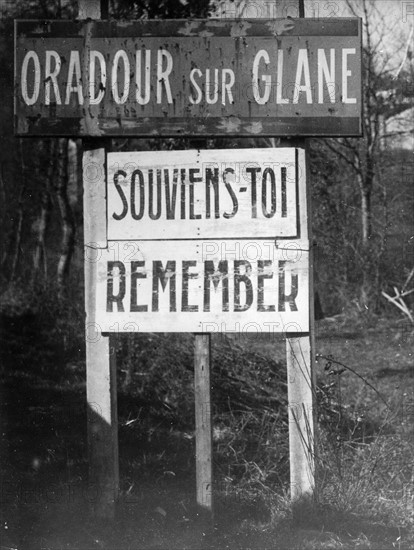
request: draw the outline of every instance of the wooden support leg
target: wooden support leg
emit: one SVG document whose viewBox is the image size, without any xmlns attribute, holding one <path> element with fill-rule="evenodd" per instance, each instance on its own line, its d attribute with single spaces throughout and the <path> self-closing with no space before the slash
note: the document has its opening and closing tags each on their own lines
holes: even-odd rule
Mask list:
<svg viewBox="0 0 414 550">
<path fill-rule="evenodd" d="M 212 435 L 211 412 L 210 382 L 211 338 L 210 334 L 197 334 L 195 337 L 195 353 L 194 362 L 195 384 L 195 414 L 196 436 L 196 480 L 197 502 L 201 513 L 206 520 L 211 523 L 213 519 L 213 489 L 212 466 Z"/>
<path fill-rule="evenodd" d="M 312 356 L 311 341 L 309 336 L 302 336 L 298 337 L 287 337 L 286 342 L 288 390 L 289 414 L 289 441 L 291 497 L 293 501 L 305 497 L 313 497 L 315 488 L 315 466 L 314 443 L 313 398 L 313 384 L 311 367 L 312 363 Z"/>
<path fill-rule="evenodd" d="M 83 152 L 84 196 L 85 279 L 86 344 L 87 393 L 88 415 L 88 437 L 89 487 L 87 497 L 95 513 L 100 517 L 109 518 L 114 516 L 119 484 L 117 424 L 116 361 L 112 337 L 104 337 L 95 321 L 95 307 L 97 272 L 97 262 L 101 248 L 106 248 L 105 195 L 104 165 L 105 159 L 105 150 L 101 148 Z"/>
<path fill-rule="evenodd" d="M 88 327 L 87 336 L 88 340 L 96 336 L 97 341 L 87 342 L 87 384 L 88 428 L 89 489 L 87 495 L 93 511 L 98 517 L 107 518 L 113 518 L 115 513 L 115 505 L 118 497 L 119 481 L 117 423 L 117 406 L 115 349 L 111 342 L 113 337 L 103 337 L 99 332 L 93 331 L 93 327 Z"/>
<path fill-rule="evenodd" d="M 306 149 L 306 185 L 307 223 L 302 238 L 308 240 L 310 250 L 309 255 L 309 333 L 296 337 L 286 337 L 286 344 L 289 412 L 289 441 L 291 498 L 293 502 L 301 498 L 313 497 L 315 493 L 315 448 L 314 399 L 315 377 L 313 356 L 315 339 L 314 331 L 313 290 L 313 270 L 310 183 L 309 154 L 306 142 L 303 138 L 280 139 L 280 146 L 287 147 L 301 147 Z M 299 18 L 305 17 L 305 5 L 304 0 L 276 0 L 276 16 L 284 18 L 288 17 Z"/>
</svg>

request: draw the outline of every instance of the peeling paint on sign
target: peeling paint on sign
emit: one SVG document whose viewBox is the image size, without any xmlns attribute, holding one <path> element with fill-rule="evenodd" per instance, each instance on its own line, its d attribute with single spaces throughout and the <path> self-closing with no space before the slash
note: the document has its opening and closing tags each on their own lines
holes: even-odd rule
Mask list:
<svg viewBox="0 0 414 550">
<path fill-rule="evenodd" d="M 252 241 L 235 245 L 227 241 L 214 241 L 214 250 L 190 240 L 183 242 L 150 241 L 140 244 L 140 254 L 134 255 L 135 242 L 110 242 L 108 250 L 103 251 L 99 260 L 96 293 L 96 321 L 103 332 L 122 331 L 119 327 L 133 322 L 139 332 L 252 332 L 269 334 L 293 331 L 287 327 L 295 325 L 295 332 L 307 332 L 309 315 L 308 304 L 309 292 L 308 270 L 309 252 L 302 252 L 299 258 L 289 259 L 285 250 L 265 241 Z"/>
<path fill-rule="evenodd" d="M 15 86 L 15 120 L 17 135 L 140 136 L 218 135 L 235 136 L 261 135 L 276 136 L 348 136 L 361 134 L 361 24 L 358 18 L 321 20 L 305 19 L 247 20 L 170 20 L 114 22 L 110 21 L 16 21 Z"/>
<path fill-rule="evenodd" d="M 304 150 L 292 148 L 279 149 L 197 150 L 158 152 L 108 153 L 107 158 L 107 200 L 95 206 L 106 212 L 107 247 L 98 251 L 95 318 L 102 331 L 123 331 L 122 327 L 133 324 L 139 332 L 224 332 L 229 331 L 269 333 L 290 331 L 307 332 L 309 328 L 309 248 L 307 225 Z"/>
</svg>

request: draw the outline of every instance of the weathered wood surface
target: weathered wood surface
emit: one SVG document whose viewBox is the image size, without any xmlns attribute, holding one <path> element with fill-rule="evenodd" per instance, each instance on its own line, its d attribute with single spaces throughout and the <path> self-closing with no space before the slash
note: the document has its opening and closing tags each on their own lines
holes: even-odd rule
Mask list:
<svg viewBox="0 0 414 550">
<path fill-rule="evenodd" d="M 305 184 L 306 174 L 303 149 L 259 149 L 196 151 L 152 153 L 114 153 L 108 155 L 108 188 L 106 205 L 102 188 L 98 184 L 95 204 L 88 209 L 101 230 L 97 246 L 107 248 L 94 250 L 93 257 L 96 261 L 96 321 L 103 332 L 220 332 L 239 330 L 245 332 L 302 332 L 308 330 L 308 258 L 309 250 Z M 206 170 L 217 171 L 216 187 L 207 183 Z M 184 170 L 183 181 L 174 189 L 174 169 L 177 177 Z M 91 163 L 91 178 L 96 177 L 96 167 Z M 102 237 L 105 233 L 108 237 L 107 246 Z"/>
<path fill-rule="evenodd" d="M 213 508 L 213 479 L 212 456 L 211 389 L 210 375 L 211 369 L 211 336 L 208 334 L 195 334 L 194 367 L 195 408 L 196 446 L 196 501 L 202 514 L 204 512 L 207 520 L 212 520 Z"/>
<path fill-rule="evenodd" d="M 311 340 L 309 335 L 303 336 L 296 335 L 286 339 L 288 390 L 289 443 L 290 483 L 292 501 L 312 497 L 315 491 L 315 444 L 314 421 L 314 392 L 312 368 L 312 357 Z"/>
<path fill-rule="evenodd" d="M 87 422 L 89 479 L 88 494 L 88 502 L 96 516 L 111 519 L 115 514 L 115 503 L 118 497 L 119 477 L 117 426 L 117 404 L 115 352 L 108 337 L 103 337 L 95 321 L 95 301 L 97 270 L 96 258 L 97 248 L 107 246 L 105 219 L 100 211 L 105 204 L 105 148 L 87 150 L 83 147 L 82 161 L 84 221 L 84 268 L 86 325 L 85 330 L 87 382 Z M 101 6 L 105 4 L 105 0 L 79 0 L 79 19 L 99 18 L 101 14 Z"/>
<path fill-rule="evenodd" d="M 246 19 L 128 21 L 124 22 L 106 21 L 17 21 L 16 26 L 16 132 L 20 135 L 121 136 L 176 136 L 180 135 L 275 136 L 299 135 L 340 136 L 361 134 L 361 23 L 356 19 L 290 19 L 264 20 Z"/>
<path fill-rule="evenodd" d="M 293 148 L 283 149 L 256 149 L 150 152 L 108 153 L 107 199 L 108 240 L 131 240 L 234 239 L 275 238 L 298 239 L 301 235 L 299 212 L 306 212 L 306 203 L 300 202 L 299 185 L 304 185 L 303 177 L 305 170 L 303 151 L 298 151 Z"/>
<path fill-rule="evenodd" d="M 106 246 L 105 199 L 105 149 L 85 150 L 83 156 L 84 220 L 84 255 L 86 330 L 86 347 L 88 439 L 89 487 L 90 504 L 97 516 L 113 518 L 119 488 L 117 400 L 115 350 L 111 343 L 110 338 L 103 336 L 99 326 L 96 321 L 97 257 L 100 252 L 99 247 Z"/>
<path fill-rule="evenodd" d="M 108 250 L 101 250 L 97 270 L 96 297 L 96 321 L 104 332 L 217 332 L 236 331 L 268 334 L 275 332 L 305 332 L 309 331 L 308 320 L 308 250 L 296 248 L 285 248 L 285 241 L 267 241 L 253 240 L 243 244 L 236 241 L 185 241 L 109 241 Z"/>
<path fill-rule="evenodd" d="M 288 389 L 289 419 L 289 445 L 290 489 L 292 502 L 315 497 L 317 490 L 315 482 L 316 464 L 315 420 L 316 414 L 315 348 L 314 303 L 313 274 L 313 255 L 311 245 L 308 259 L 309 319 L 309 325 L 308 334 L 288 334 L 286 340 L 287 375 Z M 305 183 L 304 188 L 307 220 L 306 227 L 306 238 L 312 244 L 311 204 L 309 159 L 309 149 L 303 134 L 299 139 L 291 140 L 281 139 L 281 146 L 291 145 L 305 149 Z M 280 17 L 294 10 L 297 17 L 305 18 L 305 9 L 304 0 L 276 0 L 276 15 Z"/>
</svg>

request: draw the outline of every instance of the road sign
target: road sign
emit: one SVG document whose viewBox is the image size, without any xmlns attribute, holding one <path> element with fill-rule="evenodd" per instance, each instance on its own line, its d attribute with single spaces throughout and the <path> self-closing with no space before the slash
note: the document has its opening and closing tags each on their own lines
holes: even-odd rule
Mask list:
<svg viewBox="0 0 414 550">
<path fill-rule="evenodd" d="M 103 332 L 253 332 L 257 333 L 302 332 L 309 330 L 309 249 L 307 237 L 304 150 L 288 148 L 284 149 L 258 149 L 186 151 L 147 153 L 108 153 L 107 158 L 107 205 L 101 193 L 102 206 L 96 205 L 96 210 L 106 211 L 107 242 L 105 247 L 96 251 L 97 268 L 95 320 Z"/>
<path fill-rule="evenodd" d="M 288 249 L 277 249 L 274 242 L 252 241 L 243 247 L 236 247 L 234 241 L 217 241 L 206 243 L 204 247 L 197 241 L 165 241 L 125 242 L 113 241 L 102 255 L 98 267 L 97 294 L 97 322 L 103 332 L 251 332 L 265 334 L 308 331 L 308 252 Z"/>
<path fill-rule="evenodd" d="M 361 135 L 361 24 L 359 18 L 323 19 L 289 19 L 270 20 L 203 20 L 110 22 L 106 21 L 20 21 L 16 22 L 15 93 L 16 132 L 20 135 L 117 136 L 264 136 L 353 136 Z"/>
<path fill-rule="evenodd" d="M 211 239 L 298 238 L 300 233 L 297 205 L 298 200 L 299 168 L 296 149 L 292 148 L 270 153 L 268 149 L 240 150 L 189 150 L 170 152 L 140 152 L 112 153 L 108 155 L 107 191 L 108 201 L 107 214 L 108 240 Z"/>
</svg>

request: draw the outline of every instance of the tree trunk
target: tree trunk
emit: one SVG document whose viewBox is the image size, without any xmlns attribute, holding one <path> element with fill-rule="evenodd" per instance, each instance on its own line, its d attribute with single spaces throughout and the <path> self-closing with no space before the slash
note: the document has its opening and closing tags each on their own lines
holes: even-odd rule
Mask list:
<svg viewBox="0 0 414 550">
<path fill-rule="evenodd" d="M 61 138 L 59 140 L 57 156 L 57 176 L 55 186 L 56 196 L 61 216 L 62 226 L 62 232 L 61 251 L 57 271 L 57 280 L 60 298 L 62 296 L 70 266 L 70 262 L 74 251 L 75 233 L 75 226 L 73 214 L 69 201 L 67 193 L 68 175 L 68 144 L 67 139 Z"/>
<path fill-rule="evenodd" d="M 361 192 L 361 205 L 362 227 L 362 243 L 364 247 L 368 244 L 371 236 L 372 230 L 371 207 L 371 193 L 368 189 L 363 188 Z"/>
<path fill-rule="evenodd" d="M 10 273 L 9 274 L 9 282 L 13 281 L 15 277 L 19 262 L 21 249 L 21 244 L 24 210 L 24 196 L 26 188 L 25 171 L 24 156 L 22 139 L 20 139 L 20 155 L 21 175 L 20 190 L 18 202 L 17 216 L 14 233 L 15 237 Z"/>
<path fill-rule="evenodd" d="M 34 259 L 33 282 L 37 282 L 42 265 L 43 265 L 43 276 L 44 282 L 47 278 L 47 256 L 46 251 L 45 238 L 49 222 L 52 205 L 51 196 L 51 191 L 53 176 L 56 164 L 56 140 L 50 140 L 48 151 L 48 162 L 46 175 L 44 183 L 44 188 L 41 197 L 41 208 L 38 220 L 37 231 L 37 237 L 36 246 L 34 254 Z"/>
<path fill-rule="evenodd" d="M 369 166 L 367 172 L 363 174 L 357 174 L 361 197 L 361 213 L 362 235 L 362 243 L 363 247 L 367 247 L 372 234 L 372 216 L 371 199 L 374 175 L 373 171 Z"/>
<path fill-rule="evenodd" d="M 362 244 L 361 249 L 362 261 L 361 265 L 362 275 L 362 279 L 360 287 L 360 292 L 359 303 L 365 312 L 371 308 L 372 304 L 372 297 L 375 293 L 373 267 L 374 269 L 374 251 L 370 240 L 372 235 L 372 206 L 371 201 L 373 181 L 373 172 L 368 168 L 367 173 L 358 176 L 358 180 L 361 196 L 361 212 L 362 234 Z"/>
</svg>

